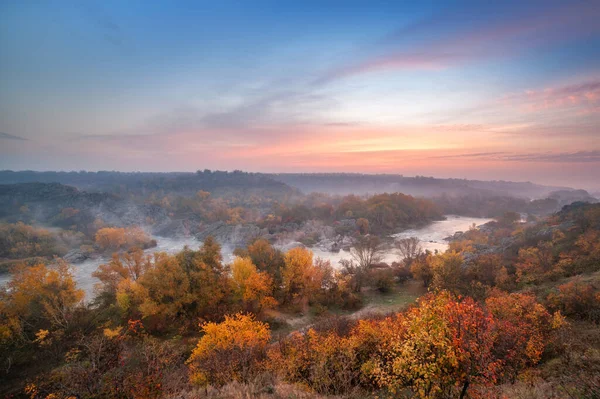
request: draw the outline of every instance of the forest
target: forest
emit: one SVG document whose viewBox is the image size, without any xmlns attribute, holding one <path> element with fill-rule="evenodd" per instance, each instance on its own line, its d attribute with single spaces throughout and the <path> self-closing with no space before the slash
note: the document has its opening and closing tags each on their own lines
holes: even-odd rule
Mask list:
<svg viewBox="0 0 600 399">
<path fill-rule="evenodd" d="M 597 397 L 600 389 L 600 204 L 576 201 L 554 213 L 557 198 L 528 201 L 515 197 L 479 196 L 423 198 L 397 193 L 340 196 L 320 193 L 305 194 L 296 188 L 250 193 L 245 190 L 257 177 L 234 172 L 214 195 L 202 174 L 196 191 L 171 193 L 164 187 L 89 192 L 57 183 L 19 183 L 0 186 L 3 222 L 0 226 L 0 258 L 11 277 L 0 292 L 0 347 L 2 394 L 6 397 L 49 398 L 324 398 L 328 397 L 493 398 Z M 394 238 L 393 233 L 440 220 L 449 212 L 471 216 L 476 208 L 494 220 L 448 237 L 447 251 L 428 251 L 417 238 Z M 173 253 L 154 251 L 156 232 L 181 221 L 202 242 Z M 351 257 L 336 264 L 315 256 L 310 246 L 322 244 L 327 231 L 340 239 Z M 92 273 L 97 282 L 91 298 L 77 285 L 76 272 L 80 256 L 107 259 Z M 233 244 L 226 233 L 243 227 L 251 232 L 236 242 L 232 258 L 225 258 L 222 246 Z M 277 243 L 292 236 L 300 240 L 298 245 L 287 249 Z M 394 262 L 383 262 L 383 253 L 396 253 Z M 512 206 L 525 203 L 527 218 Z"/>
</svg>

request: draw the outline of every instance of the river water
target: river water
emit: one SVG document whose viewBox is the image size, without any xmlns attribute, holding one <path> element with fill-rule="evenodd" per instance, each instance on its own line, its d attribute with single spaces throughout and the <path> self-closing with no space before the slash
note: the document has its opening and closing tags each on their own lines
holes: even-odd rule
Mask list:
<svg viewBox="0 0 600 399">
<path fill-rule="evenodd" d="M 406 230 L 392 236 L 398 238 L 417 237 L 421 242 L 422 249 L 445 251 L 448 247 L 448 243 L 443 239 L 459 231 L 466 231 L 474 224 L 478 226 L 487 222 L 492 219 L 466 217 L 447 215 L 446 220 L 433 222 L 421 228 Z M 110 257 L 102 257 L 90 259 L 73 266 L 75 278 L 79 288 L 85 289 L 87 300 L 93 298 L 94 286 L 98 281 L 92 275 L 99 265 L 109 261 Z M 147 253 L 158 252 L 177 253 L 187 246 L 196 250 L 202 243 L 193 237 L 176 238 L 154 237 L 157 241 L 157 247 L 146 250 Z M 315 247 L 311 249 L 315 256 L 331 262 L 332 266 L 336 267 L 341 259 L 350 259 L 349 251 L 329 252 Z M 384 254 L 383 261 L 389 263 L 400 260 L 399 256 L 394 249 Z M 233 248 L 224 246 L 222 250 L 224 261 L 229 263 L 232 259 Z M 0 279 L 0 286 L 10 281 L 10 274 L 1 274 Z"/>
</svg>

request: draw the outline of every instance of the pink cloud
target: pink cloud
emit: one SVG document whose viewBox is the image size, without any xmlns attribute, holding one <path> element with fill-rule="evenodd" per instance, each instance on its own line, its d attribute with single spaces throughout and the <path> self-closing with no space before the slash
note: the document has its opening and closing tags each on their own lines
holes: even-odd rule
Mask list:
<svg viewBox="0 0 600 399">
<path fill-rule="evenodd" d="M 538 111 L 552 109 L 576 109 L 579 114 L 596 113 L 600 106 L 600 80 L 595 80 L 582 83 L 558 87 L 554 87 L 538 90 L 528 90 L 506 96 L 503 100 L 510 104 L 516 104 L 521 106 L 528 111 Z"/>
</svg>

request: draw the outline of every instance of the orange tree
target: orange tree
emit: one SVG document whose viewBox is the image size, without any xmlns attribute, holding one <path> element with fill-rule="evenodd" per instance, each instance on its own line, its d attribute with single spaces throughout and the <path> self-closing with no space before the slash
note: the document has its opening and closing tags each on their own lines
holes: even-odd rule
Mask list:
<svg viewBox="0 0 600 399">
<path fill-rule="evenodd" d="M 225 320 L 220 323 L 207 323 L 202 326 L 203 337 L 199 341 L 187 362 L 189 368 L 191 382 L 201 386 L 213 385 L 218 387 L 232 381 L 247 382 L 260 368 L 262 362 L 266 355 L 266 348 L 270 338 L 270 330 L 267 324 L 256 320 L 252 315 L 245 315 L 240 313 L 232 316 L 225 316 Z"/>
<path fill-rule="evenodd" d="M 394 339 L 379 347 L 372 361 L 365 369 L 377 384 L 396 393 L 408 388 L 418 397 L 425 398 L 437 397 L 442 394 L 453 394 L 464 398 L 471 382 L 483 383 L 494 382 L 498 364 L 492 355 L 495 325 L 493 318 L 471 299 L 456 299 L 446 292 L 435 295 L 429 295 L 420 300 L 418 306 L 411 309 L 399 320 Z"/>
<path fill-rule="evenodd" d="M 493 316 L 497 324 L 497 336 L 495 340 L 493 350 L 494 356 L 503 361 L 502 377 L 509 380 L 514 380 L 521 369 L 538 364 L 546 347 L 552 340 L 554 331 L 565 325 L 565 321 L 560 313 L 551 314 L 542 305 L 538 303 L 533 295 L 513 293 L 509 294 L 494 288 L 486 301 L 486 307 Z"/>
<path fill-rule="evenodd" d="M 244 258 L 236 257 L 231 265 L 233 289 L 239 301 L 241 301 L 244 310 L 260 314 L 261 311 L 275 307 L 278 304 L 272 295 L 273 289 L 273 284 L 272 279 L 267 272 L 259 272 L 256 267 L 252 262 L 250 258 Z"/>
</svg>

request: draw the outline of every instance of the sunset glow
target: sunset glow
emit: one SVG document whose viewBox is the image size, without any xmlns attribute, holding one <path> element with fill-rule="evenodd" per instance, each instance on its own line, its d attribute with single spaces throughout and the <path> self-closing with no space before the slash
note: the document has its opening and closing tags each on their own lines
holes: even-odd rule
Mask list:
<svg viewBox="0 0 600 399">
<path fill-rule="evenodd" d="M 521 2 L 486 5 L 482 2 L 437 3 L 428 4 L 347 2 L 326 5 L 319 2 L 165 3 L 108 2 L 43 3 L 34 7 L 25 2 L 2 2 L 0 13 L 0 169 L 189 171 L 206 168 L 293 172 L 336 171 L 517 180 L 600 188 L 596 177 L 600 162 L 600 11 L 599 2 Z"/>
</svg>

